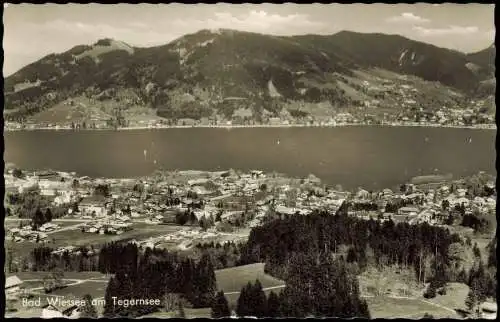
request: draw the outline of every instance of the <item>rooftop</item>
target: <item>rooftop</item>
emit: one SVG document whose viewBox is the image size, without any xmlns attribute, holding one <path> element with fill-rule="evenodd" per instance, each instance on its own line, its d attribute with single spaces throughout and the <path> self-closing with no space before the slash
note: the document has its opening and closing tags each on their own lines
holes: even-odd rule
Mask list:
<svg viewBox="0 0 500 322">
<path fill-rule="evenodd" d="M 5 287 L 6 288 L 14 287 L 19 285 L 23 283 L 22 282 L 18 277 L 14 275 L 6 278 Z"/>
</svg>

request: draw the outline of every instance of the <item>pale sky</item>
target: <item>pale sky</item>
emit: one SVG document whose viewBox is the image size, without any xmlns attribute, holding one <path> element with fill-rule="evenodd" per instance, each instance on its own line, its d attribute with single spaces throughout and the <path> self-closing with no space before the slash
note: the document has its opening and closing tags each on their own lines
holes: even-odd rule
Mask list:
<svg viewBox="0 0 500 322">
<path fill-rule="evenodd" d="M 468 52 L 473 52 L 486 48 L 494 42 L 494 4 L 400 4 L 396 5 L 384 4 L 290 4 L 280 5 L 270 4 L 244 5 L 224 4 L 206 5 L 164 4 L 160 5 L 148 4 L 114 4 L 110 5 L 94 4 L 42 4 L 9 4 L 4 6 L 4 37 L 3 41 L 4 57 L 4 74 L 8 75 L 50 53 L 59 53 L 81 44 L 91 44 L 102 38 L 114 38 L 134 46 L 145 47 L 164 44 L 183 35 L 203 29 L 225 28 L 278 35 L 321 34 L 332 34 L 343 30 L 396 34 L 442 47 Z"/>
</svg>

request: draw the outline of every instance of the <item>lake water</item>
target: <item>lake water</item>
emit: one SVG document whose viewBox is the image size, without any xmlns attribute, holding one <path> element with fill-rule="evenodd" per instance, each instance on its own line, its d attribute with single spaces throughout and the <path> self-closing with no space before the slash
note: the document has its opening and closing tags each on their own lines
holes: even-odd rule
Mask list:
<svg viewBox="0 0 500 322">
<path fill-rule="evenodd" d="M 230 169 L 275 171 L 296 177 L 304 177 L 311 173 L 321 178 L 325 183 L 350 189 L 362 186 L 368 189 L 393 187 L 417 175 L 452 173 L 454 177 L 485 171 L 495 175 L 495 143 L 496 131 L 445 128 L 391 127 L 344 127 L 340 128 L 253 128 L 225 129 L 203 128 L 112 131 L 43 131 L 5 132 L 5 162 L 11 162 L 22 168 L 33 169 L 51 169 L 63 171 L 74 171 L 81 175 L 124 178 L 151 174 L 155 169 L 176 170 L 223 170 Z"/>
</svg>

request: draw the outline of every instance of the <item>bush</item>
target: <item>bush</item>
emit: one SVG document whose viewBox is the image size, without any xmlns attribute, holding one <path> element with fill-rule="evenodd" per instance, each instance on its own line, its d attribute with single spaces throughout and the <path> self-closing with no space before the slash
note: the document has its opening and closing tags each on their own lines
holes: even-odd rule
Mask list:
<svg viewBox="0 0 500 322">
<path fill-rule="evenodd" d="M 447 293 L 447 291 L 445 287 L 444 287 L 440 289 L 439 289 L 437 293 L 440 295 L 446 295 Z"/>
<path fill-rule="evenodd" d="M 424 298 L 428 299 L 433 298 L 437 297 L 436 296 L 436 292 L 435 288 L 431 287 L 428 287 L 424 294 L 423 293 Z"/>
<path fill-rule="evenodd" d="M 23 172 L 21 170 L 16 168 L 16 169 L 13 170 L 12 175 L 16 178 L 23 178 Z"/>
</svg>

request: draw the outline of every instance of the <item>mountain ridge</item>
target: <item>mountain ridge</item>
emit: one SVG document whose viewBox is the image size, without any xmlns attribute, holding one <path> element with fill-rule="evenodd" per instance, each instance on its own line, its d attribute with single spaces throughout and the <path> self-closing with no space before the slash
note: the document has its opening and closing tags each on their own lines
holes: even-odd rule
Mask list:
<svg viewBox="0 0 500 322">
<path fill-rule="evenodd" d="M 207 117 L 220 114 L 229 119 L 238 108 L 251 109 L 254 115 L 267 111 L 275 115 L 290 102 L 318 103 L 326 100 L 334 109 L 340 106 L 365 104 L 366 99 L 377 99 L 371 93 L 365 93 L 356 73 L 360 71 L 384 70 L 406 77 L 416 77 L 421 84 L 435 83 L 439 86 L 462 93 L 466 97 L 473 97 L 477 92 L 484 96 L 491 95 L 492 88 L 483 84 L 495 76 L 489 48 L 471 55 L 412 40 L 402 36 L 344 31 L 329 35 L 276 36 L 228 29 L 203 30 L 180 37 L 160 46 L 136 47 L 119 40 L 104 38 L 91 45 L 79 45 L 59 54 L 50 54 L 16 72 L 5 79 L 6 118 L 25 118 L 51 108 L 70 98 L 82 96 L 99 101 L 126 101 L 129 106 L 146 106 L 155 109 L 157 116 L 174 119 L 184 116 Z M 245 103 L 226 103 L 226 97 L 241 97 L 247 99 Z M 280 99 L 270 99 L 270 87 L 277 89 Z M 117 97 L 126 92 L 125 99 Z"/>
</svg>

